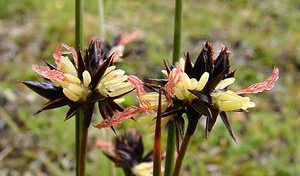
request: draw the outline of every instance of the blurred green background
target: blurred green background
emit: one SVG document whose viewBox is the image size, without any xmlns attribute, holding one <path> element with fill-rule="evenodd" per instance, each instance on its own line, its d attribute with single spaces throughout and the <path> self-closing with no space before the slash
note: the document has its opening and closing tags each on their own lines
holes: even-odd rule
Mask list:
<svg viewBox="0 0 300 176">
<path fill-rule="evenodd" d="M 277 1 L 265 0 L 234 0 L 230 1 L 214 0 L 207 1 L 197 0 L 184 1 L 183 14 L 183 26 L 182 55 L 188 51 L 194 59 L 201 50 L 202 44 L 207 40 L 213 42 L 218 49 L 223 43 L 231 49 L 232 68 L 237 68 L 236 79 L 237 84 L 231 88 L 237 90 L 256 82 L 260 82 L 270 75 L 274 66 L 280 67 L 280 78 L 273 90 L 250 96 L 258 106 L 247 113 L 230 113 L 230 120 L 238 140 L 238 144 L 233 142 L 222 123 L 217 123 L 208 140 L 204 136 L 204 123 L 199 126 L 189 148 L 181 175 L 238 175 L 273 176 L 300 175 L 300 130 L 299 107 L 296 103 L 300 101 L 299 87 L 300 77 L 300 2 L 296 0 Z M 0 105 L 0 175 L 20 176 L 25 175 L 74 175 L 74 119 L 64 122 L 64 115 L 67 109 L 52 110 L 33 116 L 34 112 L 46 101 L 24 87 L 17 80 L 41 80 L 31 69 L 32 64 L 43 64 L 42 59 L 52 60 L 52 54 L 60 43 L 74 44 L 74 1 L 48 0 L 0 0 Z M 127 47 L 132 49 L 132 56 L 118 65 L 126 69 L 128 74 L 136 74 L 141 78 L 158 77 L 163 65 L 162 59 L 171 59 L 172 47 L 174 2 L 170 0 L 163 1 L 147 0 L 126 1 L 122 0 L 109 1 L 105 0 L 105 23 L 106 37 L 109 41 L 121 32 L 126 33 L 138 31 L 140 36 Z M 87 171 L 89 175 L 122 175 L 121 170 L 114 167 L 103 155 L 99 148 L 93 144 L 96 139 L 110 140 L 114 136 L 110 129 L 100 130 L 92 127 L 89 134 L 90 138 Z M 98 0 L 85 0 L 84 5 L 84 42 L 86 47 L 92 36 L 99 36 Z M 151 149 L 153 136 L 147 132 L 148 126 L 139 125 L 129 120 L 119 127 L 119 133 L 125 132 L 127 127 L 135 127 L 144 133 L 143 137 L 147 151 Z M 132 94 L 124 105 L 136 102 Z M 94 117 L 95 122 L 102 121 L 97 111 Z"/>
</svg>

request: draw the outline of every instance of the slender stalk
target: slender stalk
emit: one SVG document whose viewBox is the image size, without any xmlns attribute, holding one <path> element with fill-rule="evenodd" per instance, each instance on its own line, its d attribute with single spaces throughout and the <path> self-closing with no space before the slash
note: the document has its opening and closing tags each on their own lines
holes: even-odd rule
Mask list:
<svg viewBox="0 0 300 176">
<path fill-rule="evenodd" d="M 154 160 L 153 169 L 153 175 L 156 176 L 160 176 L 161 174 L 161 118 L 162 114 L 161 109 L 161 88 L 159 88 L 159 96 L 158 105 L 157 116 L 155 130 L 154 148 L 154 157 L 153 162 Z"/>
<path fill-rule="evenodd" d="M 183 140 L 182 144 L 180 148 L 180 151 L 176 160 L 176 162 L 174 170 L 174 176 L 178 176 L 182 165 L 183 160 L 187 150 L 190 140 L 192 135 L 185 135 L 184 139 Z"/>
<path fill-rule="evenodd" d="M 173 42 L 173 57 L 172 62 L 173 64 L 178 61 L 180 57 L 181 37 L 182 16 L 182 0 L 176 0 L 175 5 L 174 31 Z M 175 125 L 172 123 L 168 125 L 167 149 L 165 167 L 165 176 L 171 176 L 174 164 L 175 144 Z"/>
<path fill-rule="evenodd" d="M 85 174 L 85 169 L 86 153 L 87 139 L 88 133 L 88 129 L 87 125 L 83 124 L 81 126 L 81 131 L 80 144 L 79 161 L 79 176 L 84 176 Z"/>
<path fill-rule="evenodd" d="M 191 138 L 194 133 L 199 119 L 193 119 L 188 122 L 188 125 L 187 130 L 182 143 L 176 160 L 174 171 L 174 176 L 179 176 L 180 171 L 182 164 L 184 158 L 189 144 Z"/>
<path fill-rule="evenodd" d="M 83 0 L 75 0 L 76 4 L 75 2 L 75 48 L 78 49 L 83 47 Z"/>
<path fill-rule="evenodd" d="M 76 130 L 75 134 L 76 148 L 76 176 L 79 176 L 79 166 L 80 164 L 79 165 L 80 158 L 79 160 L 80 156 L 80 140 L 81 130 L 81 126 L 82 116 L 81 111 L 76 114 L 75 125 L 75 132 Z"/>
<path fill-rule="evenodd" d="M 182 0 L 176 0 L 175 9 L 175 17 L 174 28 L 173 45 L 173 58 L 172 62 L 173 64 L 179 60 L 180 56 L 181 41 L 182 17 Z"/>
<path fill-rule="evenodd" d="M 75 46 L 76 50 L 80 49 L 83 45 L 83 39 L 82 33 L 83 24 L 82 26 L 83 12 L 83 0 L 75 0 Z M 81 165 L 80 158 L 80 144 L 81 136 L 82 116 L 83 116 L 81 111 L 80 111 L 76 114 L 75 125 L 75 131 L 76 149 L 76 176 L 80 176 L 80 163 Z"/>
<path fill-rule="evenodd" d="M 98 7 L 99 23 L 99 35 L 100 39 L 105 40 L 105 35 L 104 20 L 104 4 L 103 0 L 98 0 Z"/>
<path fill-rule="evenodd" d="M 165 169 L 164 176 L 171 176 L 172 174 L 173 169 L 174 165 L 175 146 L 175 124 L 171 123 L 168 126 L 167 146 L 166 152 L 165 165 Z"/>
</svg>

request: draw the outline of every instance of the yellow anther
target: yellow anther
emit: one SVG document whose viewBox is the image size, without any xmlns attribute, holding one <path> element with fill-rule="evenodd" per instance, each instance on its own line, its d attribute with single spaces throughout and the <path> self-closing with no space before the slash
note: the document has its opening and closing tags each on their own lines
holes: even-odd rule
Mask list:
<svg viewBox="0 0 300 176">
<path fill-rule="evenodd" d="M 125 100 L 125 98 L 117 98 L 119 99 L 115 99 L 114 102 L 118 104 L 120 104 L 124 102 Z"/>
<path fill-rule="evenodd" d="M 251 108 L 255 107 L 255 103 L 251 102 L 249 97 L 242 97 L 238 95 L 232 91 L 229 90 L 225 92 L 212 93 L 213 104 L 218 107 L 221 111 L 232 111 L 241 109 L 244 110 L 248 110 L 246 109 Z"/>
<path fill-rule="evenodd" d="M 79 96 L 78 96 L 71 91 L 67 88 L 63 88 L 63 92 L 66 96 L 68 98 L 73 101 L 78 101 L 80 99 Z"/>
<path fill-rule="evenodd" d="M 110 92 L 108 92 L 108 95 L 111 97 L 115 97 L 123 94 L 127 92 L 128 92 L 134 88 L 132 87 L 125 87 L 121 89 L 120 89 Z"/>
<path fill-rule="evenodd" d="M 68 89 L 74 93 L 75 94 L 79 96 L 80 98 L 82 94 L 83 94 L 84 90 L 85 89 L 81 86 L 83 85 L 78 84 L 74 84 L 72 83 L 68 85 Z"/>
<path fill-rule="evenodd" d="M 116 66 L 111 66 L 107 68 L 104 74 L 104 77 L 106 75 L 116 68 Z"/>
<path fill-rule="evenodd" d="M 203 73 L 199 81 L 198 82 L 197 88 L 196 89 L 197 91 L 201 91 L 205 86 L 209 78 L 209 74 L 210 73 L 207 72 Z"/>
<path fill-rule="evenodd" d="M 124 76 L 118 76 L 110 80 L 105 82 L 103 81 L 101 81 L 104 85 L 105 86 L 113 85 L 119 83 L 121 83 L 127 80 L 128 78 L 128 76 L 126 75 L 122 75 Z"/>
<path fill-rule="evenodd" d="M 86 70 L 82 73 L 83 81 L 83 83 L 85 87 L 88 87 L 91 82 L 91 77 L 90 73 Z"/>
<path fill-rule="evenodd" d="M 217 90 L 218 89 L 224 89 L 224 88 L 229 86 L 230 85 L 234 83 L 235 79 L 236 78 L 228 78 L 226 79 L 225 79 L 221 81 L 220 82 L 216 87 L 215 89 Z"/>
</svg>

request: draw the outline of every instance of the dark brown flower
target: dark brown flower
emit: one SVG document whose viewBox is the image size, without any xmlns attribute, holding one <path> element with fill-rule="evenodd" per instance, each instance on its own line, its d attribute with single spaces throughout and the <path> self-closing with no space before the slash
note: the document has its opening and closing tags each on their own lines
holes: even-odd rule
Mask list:
<svg viewBox="0 0 300 176">
<path fill-rule="evenodd" d="M 114 143 L 112 143 L 100 140 L 97 141 L 97 145 L 100 146 L 106 156 L 115 163 L 116 166 L 122 168 L 127 176 L 134 176 L 132 175 L 138 176 L 147 175 L 152 172 L 153 168 L 152 164 L 153 160 L 153 150 L 144 155 L 144 148 L 142 138 L 140 134 L 134 129 L 130 129 L 128 133 L 124 135 L 116 137 Z"/>
</svg>

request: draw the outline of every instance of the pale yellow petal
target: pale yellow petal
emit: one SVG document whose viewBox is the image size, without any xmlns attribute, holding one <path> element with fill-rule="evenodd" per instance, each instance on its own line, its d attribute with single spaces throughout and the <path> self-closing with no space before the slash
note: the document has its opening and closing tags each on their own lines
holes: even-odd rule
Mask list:
<svg viewBox="0 0 300 176">
<path fill-rule="evenodd" d="M 78 77 L 71 74 L 65 73 L 64 76 L 66 76 L 69 82 L 72 83 L 76 83 L 80 84 L 81 82 L 79 78 Z"/>
<path fill-rule="evenodd" d="M 206 72 L 204 73 L 203 73 L 199 81 L 198 82 L 197 89 L 195 90 L 201 91 L 205 86 L 209 78 L 209 74 L 210 73 Z"/>
<path fill-rule="evenodd" d="M 218 89 L 225 89 L 223 88 L 227 87 L 235 82 L 235 78 L 228 78 L 226 79 L 225 79 L 221 81 L 220 82 L 216 87 L 215 89 L 217 90 Z"/>
</svg>

